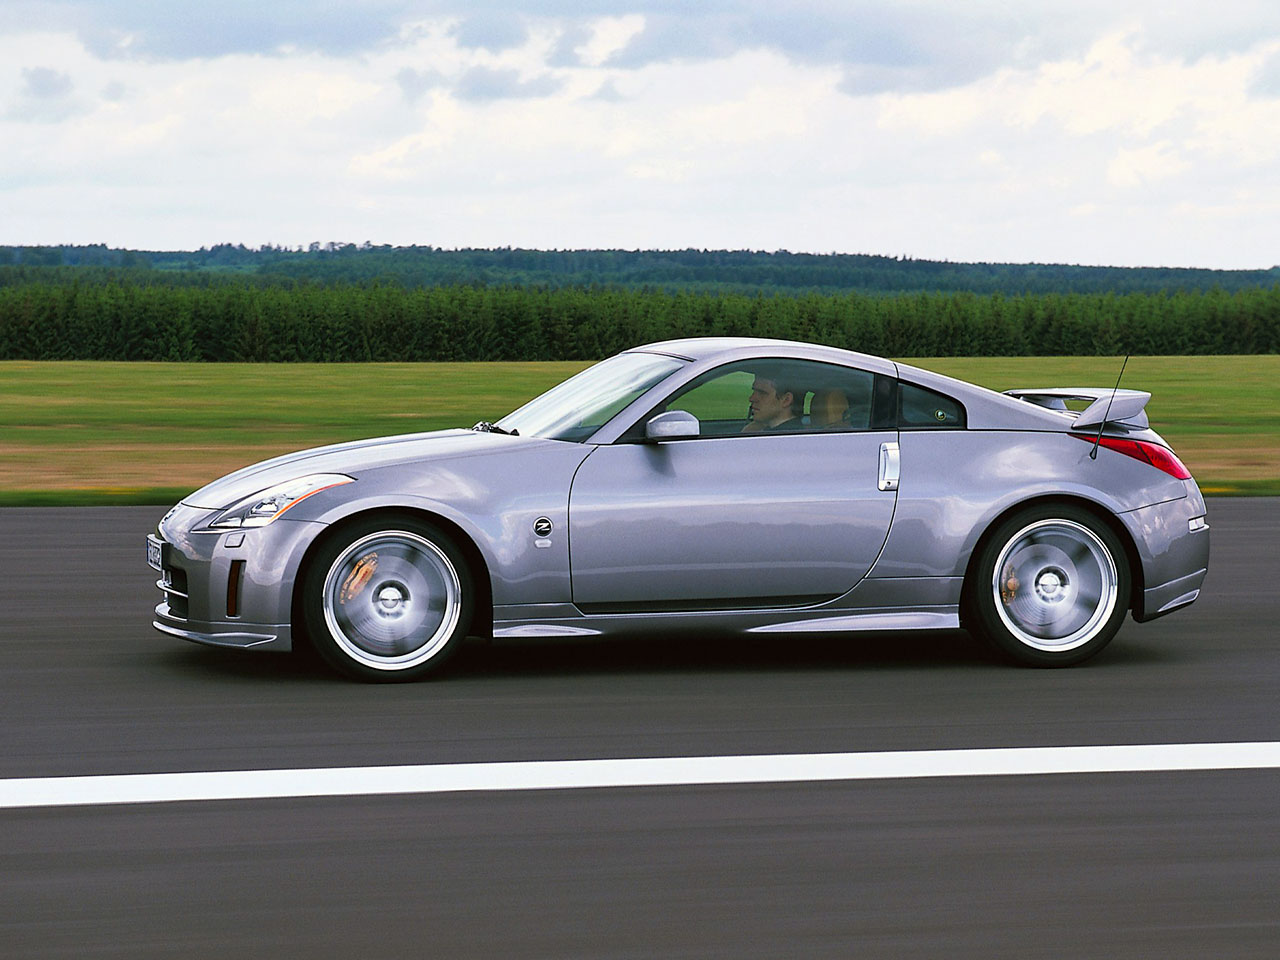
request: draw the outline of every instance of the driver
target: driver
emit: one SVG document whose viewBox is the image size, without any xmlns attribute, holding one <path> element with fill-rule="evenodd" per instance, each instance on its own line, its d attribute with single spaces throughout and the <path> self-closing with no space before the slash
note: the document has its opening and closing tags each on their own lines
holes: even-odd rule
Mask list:
<svg viewBox="0 0 1280 960">
<path fill-rule="evenodd" d="M 756 372 L 749 400 L 750 420 L 741 432 L 783 431 L 803 428 L 802 407 L 805 390 L 788 381 L 785 369 L 780 368 L 762 368 Z"/>
</svg>

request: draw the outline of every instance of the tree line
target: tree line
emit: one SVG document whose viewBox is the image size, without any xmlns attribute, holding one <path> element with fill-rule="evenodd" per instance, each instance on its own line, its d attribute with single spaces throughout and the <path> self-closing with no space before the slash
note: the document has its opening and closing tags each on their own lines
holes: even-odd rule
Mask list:
<svg viewBox="0 0 1280 960">
<path fill-rule="evenodd" d="M 693 336 L 763 336 L 823 343 L 884 356 L 1242 354 L 1280 352 L 1280 287 L 1166 293 L 977 295 L 968 292 L 878 296 L 855 293 L 778 295 L 653 290 L 455 286 L 409 288 L 388 284 L 297 283 L 291 286 L 227 281 L 187 285 L 122 282 L 108 275 L 103 282 L 0 281 L 0 360 L 337 361 L 594 360 L 645 342 Z"/>
<path fill-rule="evenodd" d="M 1280 283 L 1280 266 L 1265 270 L 1221 270 L 1155 267 L 1132 268 L 1054 264 L 967 263 L 865 254 L 824 254 L 738 250 L 545 250 L 512 248 L 447 250 L 433 247 L 316 242 L 304 249 L 267 245 L 256 248 L 227 243 L 192 251 L 135 251 L 99 246 L 0 247 L 0 268 L 153 270 L 150 282 L 182 283 L 184 275 L 257 277 L 277 286 L 296 280 L 419 287 L 455 285 L 577 287 L 605 286 L 734 292 L 856 292 L 886 294 L 908 292 L 1041 293 L 1170 292 L 1220 288 L 1231 291 Z"/>
</svg>

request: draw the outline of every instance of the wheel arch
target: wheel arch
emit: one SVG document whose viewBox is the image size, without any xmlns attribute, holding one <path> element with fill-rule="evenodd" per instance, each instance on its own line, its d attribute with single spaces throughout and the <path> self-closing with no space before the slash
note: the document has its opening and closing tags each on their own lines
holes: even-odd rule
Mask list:
<svg viewBox="0 0 1280 960">
<path fill-rule="evenodd" d="M 325 545 L 342 536 L 348 528 L 376 517 L 409 518 L 433 525 L 448 535 L 466 559 L 476 593 L 472 621 L 467 634 L 488 636 L 492 633 L 493 609 L 491 574 L 483 555 L 471 536 L 455 522 L 439 513 L 413 506 L 375 506 L 352 513 L 331 524 L 309 544 L 300 562 L 293 582 L 291 600 L 291 619 L 295 639 L 310 644 L 310 638 L 306 636 L 305 619 L 302 614 L 302 590 L 308 571 L 316 556 Z"/>
<path fill-rule="evenodd" d="M 970 588 L 975 570 L 986 547 L 996 531 L 1006 520 L 1020 512 L 1037 507 L 1053 505 L 1068 505 L 1085 510 L 1103 523 L 1116 535 L 1124 550 L 1130 577 L 1130 595 L 1126 600 L 1126 608 L 1131 611 L 1139 609 L 1144 589 L 1144 573 L 1139 552 L 1130 532 L 1117 516 L 1103 505 L 1088 498 L 1069 494 L 1054 493 L 1029 498 L 1010 505 L 990 520 L 974 545 L 966 562 L 960 608 L 962 626 L 969 617 L 972 592 Z"/>
</svg>

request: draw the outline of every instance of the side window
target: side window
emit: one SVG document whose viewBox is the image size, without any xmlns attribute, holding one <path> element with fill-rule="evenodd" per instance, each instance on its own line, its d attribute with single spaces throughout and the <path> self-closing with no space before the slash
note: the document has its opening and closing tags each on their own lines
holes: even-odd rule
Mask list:
<svg viewBox="0 0 1280 960">
<path fill-rule="evenodd" d="M 901 383 L 899 393 L 899 425 L 903 428 L 963 428 L 965 424 L 965 410 L 959 402 L 929 389 L 906 383 Z"/>
<path fill-rule="evenodd" d="M 731 429 L 722 432 L 739 432 L 749 413 L 749 396 L 752 390 L 753 376 L 749 370 L 738 369 L 724 374 L 699 379 L 690 388 L 667 404 L 665 410 L 681 410 L 692 414 L 702 423 L 704 435 L 711 425 L 722 424 Z"/>
<path fill-rule="evenodd" d="M 876 376 L 866 371 L 820 362 L 778 358 L 763 358 L 724 365 L 699 377 L 659 407 L 651 411 L 622 437 L 623 441 L 643 439 L 646 420 L 663 411 L 682 410 L 698 418 L 703 437 L 780 433 L 857 431 L 870 429 Z"/>
</svg>

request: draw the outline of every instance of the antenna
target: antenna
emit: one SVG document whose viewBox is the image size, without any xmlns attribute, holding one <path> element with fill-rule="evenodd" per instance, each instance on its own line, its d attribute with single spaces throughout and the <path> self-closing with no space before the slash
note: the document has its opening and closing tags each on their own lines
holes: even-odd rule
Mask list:
<svg viewBox="0 0 1280 960">
<path fill-rule="evenodd" d="M 1096 460 L 1098 448 L 1111 406 L 1113 402 L 1130 355 L 1126 354 L 1118 377 L 1103 417 L 1092 449 L 1090 453 L 1090 458 Z"/>
</svg>

